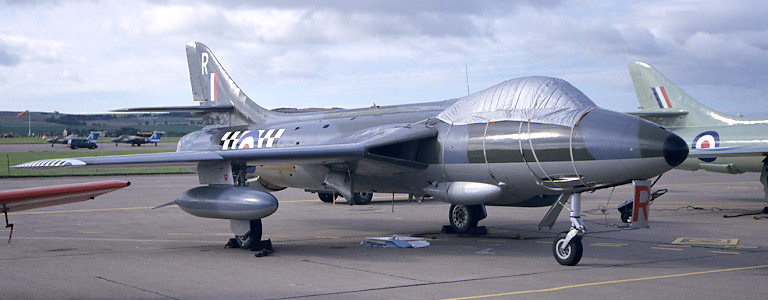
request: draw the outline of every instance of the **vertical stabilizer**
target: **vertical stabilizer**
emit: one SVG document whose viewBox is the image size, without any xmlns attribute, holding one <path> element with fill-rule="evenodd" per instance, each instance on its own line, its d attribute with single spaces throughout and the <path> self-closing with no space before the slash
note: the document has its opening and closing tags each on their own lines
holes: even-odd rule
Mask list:
<svg viewBox="0 0 768 300">
<path fill-rule="evenodd" d="M 654 117 L 647 118 L 663 126 L 694 126 L 728 124 L 738 118 L 726 115 L 713 110 L 697 101 L 678 87 L 652 66 L 642 62 L 629 63 L 630 72 L 642 113 L 660 113 Z M 662 117 L 662 113 L 670 113 L 668 117 Z"/>
<path fill-rule="evenodd" d="M 214 118 L 219 125 L 240 125 L 265 123 L 270 117 L 275 118 L 274 114 L 258 105 L 245 95 L 224 69 L 208 47 L 198 42 L 190 42 L 186 46 L 191 85 L 193 94 L 193 99 L 206 106 L 224 105 L 233 107 L 234 111 L 226 115 L 219 115 Z"/>
<path fill-rule="evenodd" d="M 163 131 L 154 131 L 152 135 L 150 136 L 149 141 L 149 142 L 153 142 L 156 143 L 160 141 L 165 132 Z"/>
<path fill-rule="evenodd" d="M 102 132 L 91 132 L 87 138 L 86 138 L 87 140 L 95 143 L 97 142 L 99 137 L 101 133 Z"/>
</svg>

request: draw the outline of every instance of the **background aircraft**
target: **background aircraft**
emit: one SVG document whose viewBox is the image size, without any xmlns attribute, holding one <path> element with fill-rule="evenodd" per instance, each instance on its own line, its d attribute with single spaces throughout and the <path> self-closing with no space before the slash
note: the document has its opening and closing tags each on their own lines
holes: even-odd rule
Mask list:
<svg viewBox="0 0 768 300">
<path fill-rule="evenodd" d="M 349 200 L 361 193 L 405 193 L 419 197 L 428 195 L 450 204 L 449 221 L 455 232 L 466 232 L 477 229 L 478 221 L 486 217 L 486 205 L 527 207 L 552 206 L 538 226 L 551 228 L 565 202 L 571 200 L 571 230 L 559 235 L 553 243 L 553 256 L 563 265 L 576 265 L 581 258 L 583 250 L 581 239 L 587 229 L 580 217 L 581 193 L 657 176 L 679 164 L 686 158 L 689 149 L 681 138 L 657 125 L 639 118 L 599 108 L 583 93 L 562 79 L 547 77 L 528 77 L 512 79 L 465 97 L 435 102 L 306 113 L 278 113 L 260 107 L 244 94 L 204 44 L 188 43 L 186 49 L 193 97 L 200 105 L 180 107 L 138 108 L 119 110 L 126 112 L 188 111 L 201 113 L 211 125 L 186 135 L 178 143 L 177 152 L 118 156 L 41 160 L 18 165 L 13 168 L 91 167 L 102 168 L 111 165 L 163 164 L 176 166 L 185 165 L 196 167 L 201 186 L 185 191 L 173 201 L 185 212 L 201 217 L 229 219 L 234 236 L 228 246 L 261 249 L 262 220 L 278 209 L 278 200 L 268 192 L 290 187 L 338 194 Z"/>
<path fill-rule="evenodd" d="M 122 135 L 118 137 L 111 140 L 116 146 L 120 143 L 124 143 L 131 144 L 131 146 L 140 146 L 147 143 L 154 143 L 156 147 L 162 136 L 166 132 L 160 131 L 154 131 L 152 132 L 139 132 L 135 135 Z"/>
<path fill-rule="evenodd" d="M 71 145 L 71 141 L 74 139 L 82 139 L 76 134 L 66 135 L 66 129 L 65 134 L 61 136 L 57 136 L 47 140 L 48 143 L 50 143 L 52 148 L 56 144 L 60 144 Z M 95 145 L 97 143 L 98 139 L 102 132 L 97 132 L 93 131 L 84 139 L 90 142 Z"/>
<path fill-rule="evenodd" d="M 18 189 L 0 191 L 0 206 L 5 217 L 6 227 L 12 229 L 8 242 L 10 242 L 12 236 L 13 226 L 8 220 L 8 212 L 13 212 L 31 209 L 84 201 L 93 199 L 97 196 L 122 188 L 129 186 L 131 182 L 115 180 L 71 184 Z"/>
<path fill-rule="evenodd" d="M 760 180 L 764 187 L 766 201 L 768 201 L 768 143 L 768 119 L 756 119 L 724 114 L 713 110 L 697 101 L 678 87 L 653 67 L 643 62 L 629 63 L 629 69 L 642 112 L 632 114 L 641 117 L 665 127 L 682 137 L 691 149 L 691 155 L 678 168 L 690 170 L 702 169 L 706 171 L 735 174 L 747 172 L 761 172 Z"/>
</svg>

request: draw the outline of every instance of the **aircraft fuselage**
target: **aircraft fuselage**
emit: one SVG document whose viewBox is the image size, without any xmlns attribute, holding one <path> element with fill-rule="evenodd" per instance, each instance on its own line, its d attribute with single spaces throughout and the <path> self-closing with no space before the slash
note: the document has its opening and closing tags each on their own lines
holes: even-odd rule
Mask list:
<svg viewBox="0 0 768 300">
<path fill-rule="evenodd" d="M 492 122 L 481 124 L 453 125 L 432 119 L 450 101 L 388 107 L 304 114 L 297 120 L 254 125 L 207 128 L 190 134 L 180 140 L 177 151 L 235 151 L 254 148 L 274 148 L 345 143 L 403 126 L 430 126 L 437 131 L 437 135 L 370 151 L 374 154 L 413 162 L 424 167 L 412 172 L 401 172 L 381 166 L 367 168 L 358 165 L 372 162 L 361 161 L 352 171 L 355 175 L 354 190 L 360 192 L 427 194 L 423 189 L 440 182 L 480 182 L 503 187 L 501 196 L 486 204 L 493 205 L 532 206 L 550 206 L 564 189 L 583 191 L 626 183 L 632 180 L 650 178 L 676 164 L 687 154 L 679 148 L 686 146 L 679 138 L 658 126 L 638 118 L 598 108 L 587 113 L 575 127 L 514 121 Z M 260 165 L 258 161 L 243 161 L 249 168 L 249 177 L 258 177 L 260 182 L 274 186 L 299 188 L 316 191 L 332 191 L 323 183 L 331 164 Z"/>
</svg>

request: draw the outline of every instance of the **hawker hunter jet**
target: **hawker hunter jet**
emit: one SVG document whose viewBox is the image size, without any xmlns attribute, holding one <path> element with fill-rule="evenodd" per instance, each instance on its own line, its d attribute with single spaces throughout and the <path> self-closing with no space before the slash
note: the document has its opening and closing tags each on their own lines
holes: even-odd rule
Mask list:
<svg viewBox="0 0 768 300">
<path fill-rule="evenodd" d="M 160 131 L 154 131 L 152 132 L 139 132 L 135 135 L 122 135 L 118 137 L 111 139 L 112 142 L 116 144 L 114 145 L 118 147 L 118 143 L 122 143 L 131 144 L 131 146 L 140 146 L 147 143 L 154 143 L 156 147 L 162 136 L 166 132 Z"/>
<path fill-rule="evenodd" d="M 93 143 L 95 146 L 98 140 L 98 139 L 102 132 L 91 132 L 85 139 L 81 138 L 76 134 L 57 136 L 47 140 L 46 142 L 50 144 L 52 148 L 56 144 L 63 144 L 67 145 L 72 146 L 72 140 L 84 140 L 88 142 Z"/>
<path fill-rule="evenodd" d="M 641 62 L 629 63 L 629 69 L 641 108 L 641 112 L 630 113 L 663 126 L 682 137 L 690 148 L 691 154 L 678 168 L 689 170 L 703 170 L 714 172 L 735 174 L 747 172 L 761 172 L 760 180 L 764 187 L 766 202 L 768 198 L 768 119 L 755 119 L 729 115 L 718 112 L 702 104 L 690 96 L 650 65 Z"/>
<path fill-rule="evenodd" d="M 599 108 L 583 93 L 564 80 L 550 77 L 528 77 L 512 79 L 464 97 L 435 102 L 306 113 L 279 113 L 262 108 L 243 93 L 207 47 L 200 43 L 189 43 L 186 48 L 193 97 L 200 105 L 182 107 L 136 108 L 120 110 L 126 112 L 188 111 L 200 113 L 211 125 L 186 135 L 178 143 L 176 152 L 166 153 L 42 160 L 20 164 L 14 168 L 109 167 L 113 165 L 190 165 L 196 168 L 201 186 L 185 191 L 173 201 L 183 210 L 195 216 L 228 219 L 235 237 L 230 240 L 229 246 L 252 248 L 261 243 L 262 219 L 276 212 L 279 201 L 270 192 L 290 187 L 341 195 L 349 202 L 364 193 L 402 193 L 417 197 L 431 197 L 450 204 L 449 221 L 455 232 L 466 232 L 477 228 L 478 221 L 486 217 L 485 206 L 552 207 L 538 227 L 551 227 L 568 199 L 571 203 L 571 230 L 559 235 L 553 244 L 554 257 L 560 264 L 575 265 L 581 258 L 583 249 L 581 240 L 587 229 L 580 217 L 581 193 L 655 177 L 678 165 L 687 157 L 688 149 L 681 138 L 659 126 L 636 117 Z"/>
</svg>

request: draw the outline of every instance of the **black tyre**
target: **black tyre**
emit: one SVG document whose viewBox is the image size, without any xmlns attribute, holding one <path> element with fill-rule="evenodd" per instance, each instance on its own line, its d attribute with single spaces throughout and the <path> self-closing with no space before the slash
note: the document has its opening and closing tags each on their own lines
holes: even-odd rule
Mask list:
<svg viewBox="0 0 768 300">
<path fill-rule="evenodd" d="M 624 223 L 629 223 L 632 217 L 632 215 L 631 214 L 622 212 L 621 215 L 621 221 Z"/>
<path fill-rule="evenodd" d="M 476 228 L 480 218 L 476 208 L 475 210 L 474 206 L 459 205 L 454 204 L 450 206 L 449 215 L 449 219 L 451 227 L 455 233 L 465 233 L 469 232 L 472 228 Z"/>
<path fill-rule="evenodd" d="M 263 230 L 262 223 L 261 219 L 250 220 L 250 230 L 248 234 L 248 239 L 252 241 L 260 241 L 262 237 L 262 232 Z"/>
<path fill-rule="evenodd" d="M 324 202 L 329 203 L 334 201 L 335 195 L 334 193 L 324 193 L 318 192 L 318 196 L 321 201 Z"/>
<path fill-rule="evenodd" d="M 370 203 L 372 199 L 373 194 L 371 193 L 355 193 L 353 197 L 353 203 L 356 205 L 366 205 Z"/>
<path fill-rule="evenodd" d="M 242 236 L 238 236 L 233 240 L 237 244 L 232 248 L 240 248 L 251 249 L 261 241 L 262 233 L 262 224 L 261 219 L 250 220 L 249 225 L 250 229 L 248 233 Z"/>
<path fill-rule="evenodd" d="M 553 244 L 553 254 L 557 262 L 562 265 L 570 266 L 574 266 L 578 264 L 583 254 L 583 250 L 582 237 L 578 236 L 574 237 L 566 247 L 560 252 L 559 248 L 565 241 L 567 233 L 560 233 L 554 241 Z"/>
</svg>

